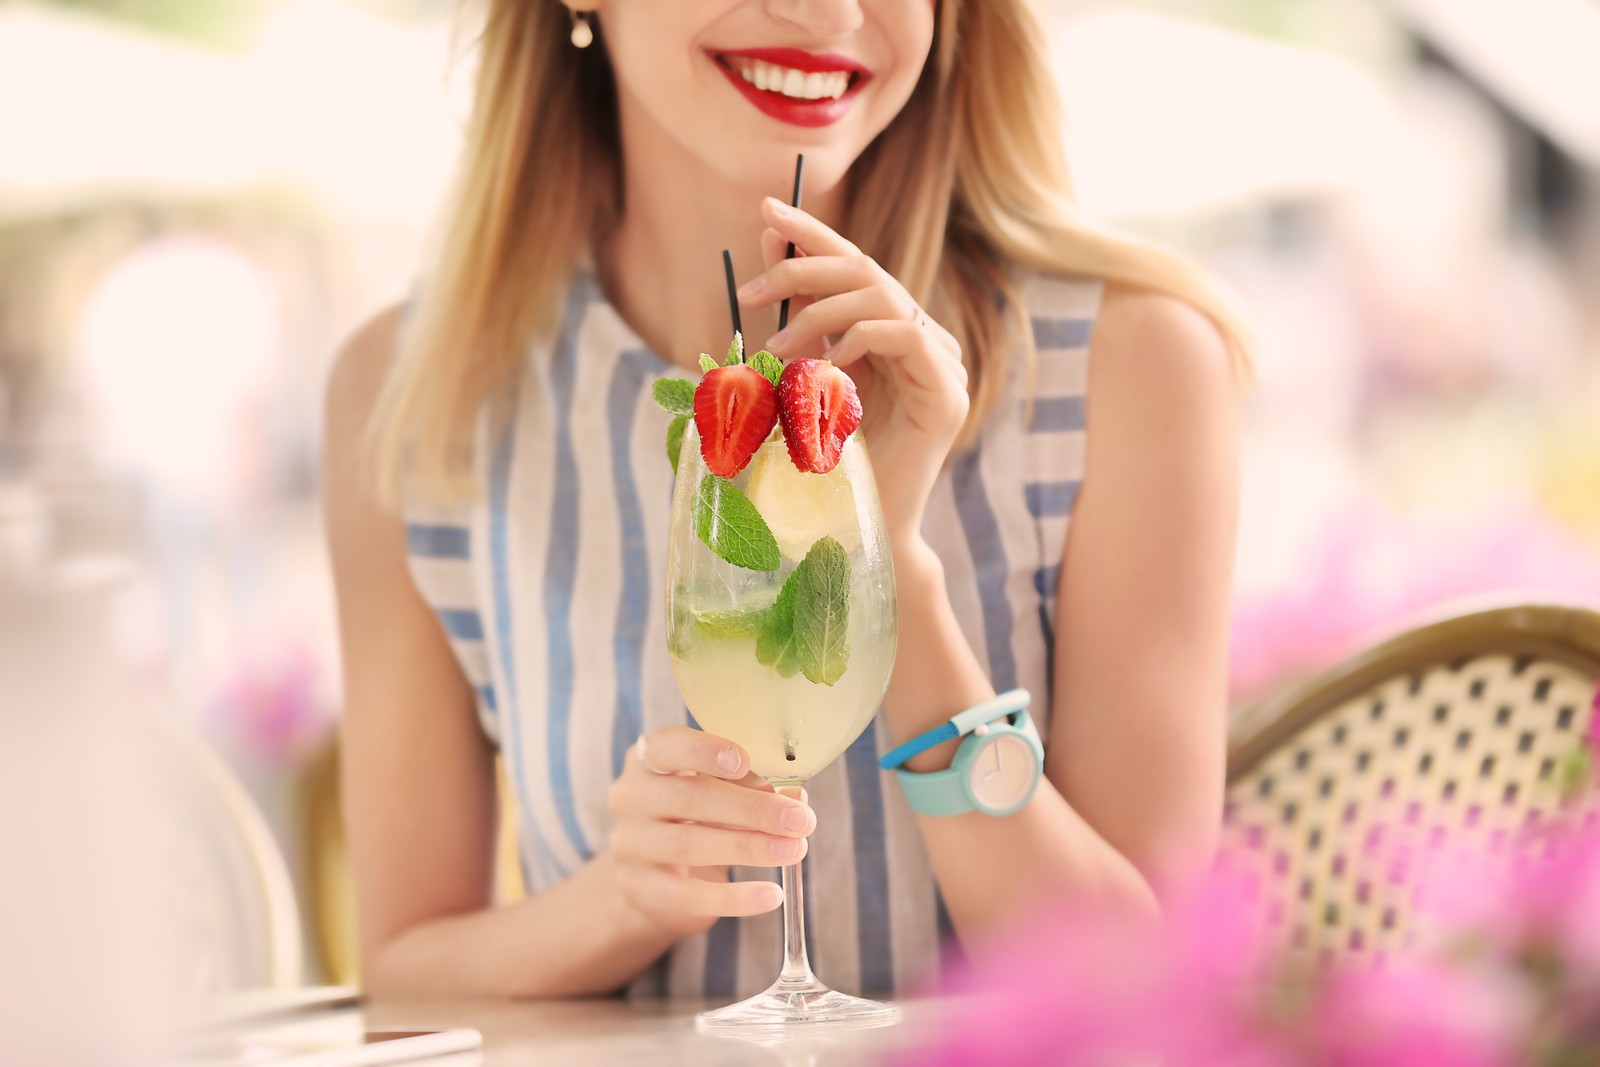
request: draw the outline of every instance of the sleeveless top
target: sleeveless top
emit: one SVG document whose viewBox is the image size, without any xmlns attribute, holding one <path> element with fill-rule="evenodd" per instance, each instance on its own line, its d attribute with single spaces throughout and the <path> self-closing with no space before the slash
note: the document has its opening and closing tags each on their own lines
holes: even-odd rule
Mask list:
<svg viewBox="0 0 1600 1067">
<path fill-rule="evenodd" d="M 667 656 L 662 578 L 673 477 L 664 447 L 668 417 L 649 396 L 654 380 L 687 373 L 650 352 L 610 304 L 587 269 L 572 280 L 558 337 L 530 353 L 500 430 L 482 418 L 473 455 L 481 498 L 447 508 L 412 499 L 405 507 L 411 576 L 438 617 L 476 698 L 482 728 L 501 753 L 516 805 L 522 872 L 530 895 L 562 881 L 606 844 L 609 830 L 608 790 L 639 734 L 669 724 L 693 724 L 675 685 Z M 943 563 L 951 603 L 966 638 L 998 691 L 1026 686 L 1037 709 L 1050 707 L 1055 594 L 1067 529 L 1084 470 L 1087 348 L 1103 285 L 1095 280 L 1032 275 L 1020 279 L 1038 355 L 1033 368 L 1014 358 L 1003 394 L 974 447 L 949 461 L 927 506 L 924 536 Z M 877 720 L 852 747 L 807 786 L 818 821 L 805 864 L 807 939 L 812 965 L 824 982 L 847 992 L 890 993 L 935 978 L 951 930 L 915 821 L 896 780 L 875 762 L 892 744 Z M 776 978 L 782 961 L 779 912 L 745 919 L 723 918 L 706 933 L 685 938 L 629 987 L 633 994 L 725 998 L 755 994 Z M 777 870 L 734 868 L 733 878 L 776 880 Z"/>
</svg>

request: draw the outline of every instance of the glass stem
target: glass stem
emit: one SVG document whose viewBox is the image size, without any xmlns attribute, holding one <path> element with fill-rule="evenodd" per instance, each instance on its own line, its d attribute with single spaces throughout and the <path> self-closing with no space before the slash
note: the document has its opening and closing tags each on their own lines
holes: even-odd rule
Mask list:
<svg viewBox="0 0 1600 1067">
<path fill-rule="evenodd" d="M 817 983 L 809 965 L 806 948 L 802 861 L 782 868 L 782 882 L 784 890 L 784 962 L 779 981 L 779 985 L 813 985 Z M 802 793 L 802 785 L 779 787 L 781 793 L 799 799 Z"/>
</svg>

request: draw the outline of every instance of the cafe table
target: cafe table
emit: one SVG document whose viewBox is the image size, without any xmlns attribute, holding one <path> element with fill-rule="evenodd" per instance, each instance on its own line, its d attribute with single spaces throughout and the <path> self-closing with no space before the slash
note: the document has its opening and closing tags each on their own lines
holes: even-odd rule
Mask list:
<svg viewBox="0 0 1600 1067">
<path fill-rule="evenodd" d="M 677 1064 L 713 1067 L 744 1065 L 796 1067 L 882 1063 L 896 1049 L 905 1047 L 940 1015 L 950 1002 L 937 999 L 902 999 L 902 1021 L 888 1028 L 757 1041 L 699 1034 L 694 1027 L 695 1013 L 715 1004 L 689 1000 L 653 1000 L 600 999 L 573 1001 L 459 1001 L 379 1002 L 364 1007 L 367 1029 L 418 1030 L 470 1027 L 483 1033 L 482 1053 L 451 1057 L 447 1067 L 529 1067 L 554 1063 L 568 1067 L 599 1067 L 616 1064 Z"/>
</svg>

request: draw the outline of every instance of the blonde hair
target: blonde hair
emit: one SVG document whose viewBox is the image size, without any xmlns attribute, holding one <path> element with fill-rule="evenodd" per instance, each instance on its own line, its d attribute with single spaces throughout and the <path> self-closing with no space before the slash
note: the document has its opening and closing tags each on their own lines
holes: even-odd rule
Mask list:
<svg viewBox="0 0 1600 1067">
<path fill-rule="evenodd" d="M 1205 272 L 1171 252 L 1113 233 L 1091 221 L 1074 202 L 1062 140 L 1063 116 L 1045 45 L 1045 29 L 1025 0 L 938 0 L 933 51 L 907 106 L 854 164 L 849 175 L 845 234 L 893 275 L 962 342 L 973 403 L 962 443 L 969 442 L 998 398 L 1013 353 L 1031 364 L 1034 352 L 1025 310 L 1007 270 L 1013 265 L 1053 274 L 1089 276 L 1179 298 L 1206 314 L 1222 333 L 1242 370 L 1249 364 L 1247 333 L 1230 296 Z M 567 9 L 555 0 L 487 0 L 474 107 L 466 133 L 462 168 L 437 255 L 374 412 L 369 441 L 382 499 L 397 502 L 402 481 L 459 496 L 470 484 L 470 445 L 475 418 L 497 386 L 512 380 L 530 342 L 556 332 L 563 293 L 589 242 L 615 223 L 620 194 L 620 156 L 615 87 L 604 47 L 572 48 Z"/>
</svg>

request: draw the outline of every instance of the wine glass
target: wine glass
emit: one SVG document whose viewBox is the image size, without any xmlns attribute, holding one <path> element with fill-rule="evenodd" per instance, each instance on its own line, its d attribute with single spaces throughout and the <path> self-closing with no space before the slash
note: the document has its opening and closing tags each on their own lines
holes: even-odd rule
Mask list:
<svg viewBox="0 0 1600 1067">
<path fill-rule="evenodd" d="M 846 439 L 838 466 L 826 474 L 802 473 L 791 461 L 780 429 L 775 429 L 735 479 L 720 479 L 707 471 L 692 420 L 681 443 L 668 544 L 667 591 L 669 653 L 678 688 L 702 729 L 737 742 L 750 754 L 753 769 L 785 794 L 798 797 L 804 783 L 845 752 L 872 720 L 885 692 L 896 650 L 897 618 L 894 577 L 884 522 L 867 452 L 859 432 Z M 750 999 L 697 1016 L 698 1030 L 749 1035 L 883 1026 L 898 1021 L 899 1008 L 831 990 L 813 975 L 806 956 L 801 864 L 784 867 L 784 964 L 771 988 Z"/>
</svg>

